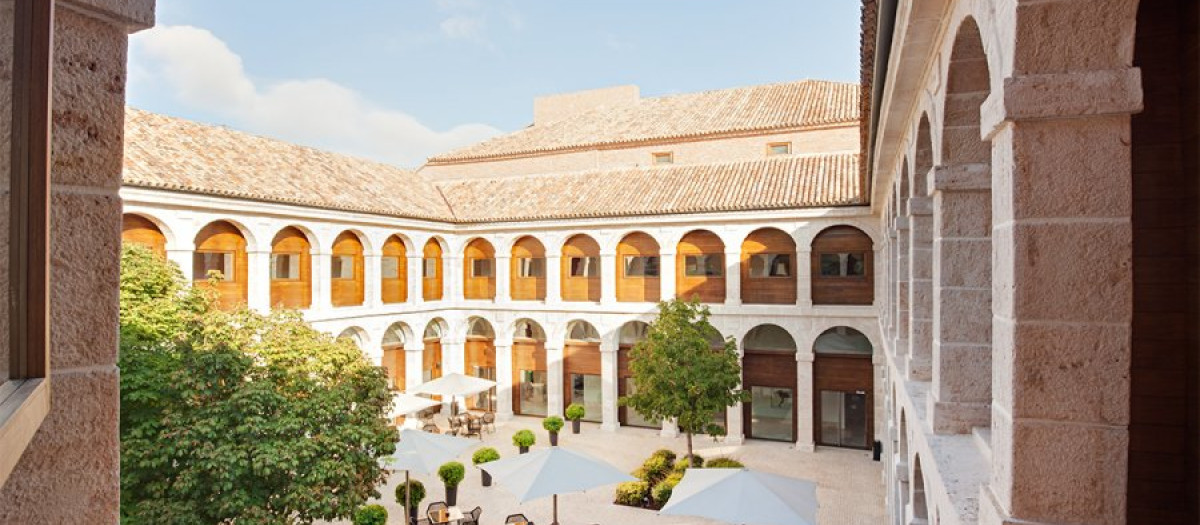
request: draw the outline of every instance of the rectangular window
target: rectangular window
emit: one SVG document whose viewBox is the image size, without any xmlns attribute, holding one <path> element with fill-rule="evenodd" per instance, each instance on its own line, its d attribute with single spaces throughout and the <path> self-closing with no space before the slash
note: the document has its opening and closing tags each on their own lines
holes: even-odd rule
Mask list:
<svg viewBox="0 0 1200 525">
<path fill-rule="evenodd" d="M 474 277 L 489 278 L 494 276 L 493 267 L 494 259 L 470 259 L 469 263 L 471 270 L 471 276 Z"/>
<path fill-rule="evenodd" d="M 540 278 L 545 276 L 545 259 L 541 258 L 517 258 L 518 266 L 518 277 L 527 278 L 531 277 Z"/>
<path fill-rule="evenodd" d="M 782 277 L 787 277 L 791 276 L 791 258 L 790 254 L 756 254 L 751 257 L 750 266 L 750 277 L 755 278 Z"/>
<path fill-rule="evenodd" d="M 279 253 L 277 254 L 271 254 L 270 265 L 271 271 L 270 280 L 300 280 L 300 254 L 286 253 Z"/>
<path fill-rule="evenodd" d="M 624 256 L 625 277 L 659 277 L 659 256 Z"/>
<path fill-rule="evenodd" d="M 399 257 L 391 256 L 384 256 L 381 260 L 381 279 L 400 279 L 399 268 Z"/>
<path fill-rule="evenodd" d="M 204 281 L 208 279 L 210 272 L 219 272 L 221 279 L 229 279 L 233 277 L 233 258 L 234 254 L 231 252 L 194 252 L 194 266 L 193 279 L 197 281 Z"/>
<path fill-rule="evenodd" d="M 698 276 L 713 277 L 719 277 L 723 275 L 724 264 L 723 261 L 723 255 L 713 254 L 709 255 L 687 255 L 685 258 L 685 275 L 692 277 Z"/>
<path fill-rule="evenodd" d="M 437 278 L 437 269 L 439 260 L 435 258 L 423 258 L 422 273 L 423 278 Z"/>
<path fill-rule="evenodd" d="M 571 257 L 569 263 L 570 277 L 597 277 L 599 274 L 599 257 Z"/>
<path fill-rule="evenodd" d="M 791 142 L 777 142 L 768 144 L 768 156 L 783 155 L 787 155 L 791 154 Z"/>
<path fill-rule="evenodd" d="M 354 256 L 350 255 L 335 255 L 331 257 L 331 279 L 355 279 Z"/>
<path fill-rule="evenodd" d="M 863 253 L 827 253 L 820 255 L 820 275 L 823 277 L 857 277 L 865 275 L 865 258 Z"/>
<path fill-rule="evenodd" d="M 653 164 L 658 165 L 673 164 L 674 158 L 672 152 L 657 152 L 652 154 Z"/>
</svg>

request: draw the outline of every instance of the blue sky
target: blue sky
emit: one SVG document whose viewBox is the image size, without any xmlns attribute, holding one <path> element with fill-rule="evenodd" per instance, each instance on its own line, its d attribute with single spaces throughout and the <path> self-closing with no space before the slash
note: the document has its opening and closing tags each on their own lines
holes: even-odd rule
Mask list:
<svg viewBox="0 0 1200 525">
<path fill-rule="evenodd" d="M 625 84 L 639 84 L 643 97 L 809 78 L 858 81 L 858 0 L 601 0 L 353 0 L 340 2 L 300 0 L 160 0 L 157 28 L 131 38 L 129 104 L 138 107 L 414 168 L 428 155 L 523 127 L 531 121 L 532 99 L 537 95 Z"/>
</svg>

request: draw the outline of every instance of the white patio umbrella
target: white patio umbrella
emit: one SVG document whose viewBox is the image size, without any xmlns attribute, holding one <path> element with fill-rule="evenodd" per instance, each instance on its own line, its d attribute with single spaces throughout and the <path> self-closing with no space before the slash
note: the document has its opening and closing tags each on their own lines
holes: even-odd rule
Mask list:
<svg viewBox="0 0 1200 525">
<path fill-rule="evenodd" d="M 393 395 L 393 404 L 389 417 L 393 419 L 397 417 L 405 416 L 439 405 L 440 403 L 429 398 L 403 393 L 397 393 Z"/>
<path fill-rule="evenodd" d="M 481 469 L 489 473 L 498 484 L 517 497 L 520 503 L 547 496 L 553 496 L 553 525 L 557 525 L 557 494 L 577 492 L 636 479 L 604 462 L 582 453 L 559 447 L 545 449 L 480 465 Z"/>
<path fill-rule="evenodd" d="M 404 511 L 406 524 L 409 517 L 410 498 L 409 475 L 411 470 L 427 475 L 433 473 L 443 464 L 456 458 L 478 443 L 473 440 L 446 435 L 429 433 L 413 429 L 403 429 L 400 434 L 400 440 L 394 453 L 390 456 L 381 459 L 381 464 L 388 469 L 405 471 L 405 502 Z"/>
<path fill-rule="evenodd" d="M 666 515 L 684 515 L 708 518 L 730 523 L 752 525 L 815 525 L 818 506 L 815 483 L 811 481 L 737 468 L 687 469 L 682 481 L 673 489 L 671 496 L 659 513 Z"/>
<path fill-rule="evenodd" d="M 495 386 L 497 382 L 489 380 L 457 373 L 451 373 L 422 384 L 408 391 L 408 393 L 450 396 L 453 403 L 455 396 L 467 396 L 480 393 Z"/>
</svg>

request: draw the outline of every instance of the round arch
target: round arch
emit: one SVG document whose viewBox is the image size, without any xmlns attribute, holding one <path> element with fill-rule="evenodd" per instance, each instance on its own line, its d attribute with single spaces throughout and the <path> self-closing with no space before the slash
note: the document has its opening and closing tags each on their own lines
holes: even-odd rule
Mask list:
<svg viewBox="0 0 1200 525">
<path fill-rule="evenodd" d="M 353 230 L 344 230 L 338 234 L 333 243 L 331 252 L 330 275 L 331 282 L 330 286 L 331 304 L 336 307 L 351 306 L 360 306 L 364 303 L 365 291 L 365 260 L 364 255 L 367 249 L 364 243 L 364 236 Z"/>
<path fill-rule="evenodd" d="M 623 397 L 634 393 L 631 352 L 633 347 L 646 338 L 650 327 L 648 323 L 638 320 L 631 320 L 621 325 L 618 331 L 618 396 Z M 657 428 L 661 427 L 661 421 L 648 418 L 629 407 L 618 406 L 618 418 L 621 425 L 648 428 Z"/>
<path fill-rule="evenodd" d="M 122 242 L 143 245 L 161 257 L 166 257 L 167 247 L 174 244 L 173 235 L 164 223 L 152 215 L 140 213 L 125 213 L 122 217 Z"/>
<path fill-rule="evenodd" d="M 341 340 L 347 340 L 352 342 L 361 350 L 365 350 L 368 343 L 368 337 L 366 332 L 363 328 L 356 326 L 352 326 L 343 330 L 337 335 L 336 339 Z"/>
<path fill-rule="evenodd" d="M 244 229 L 232 221 L 216 220 L 205 225 L 195 236 L 195 249 L 193 253 L 193 273 L 192 278 L 194 285 L 213 288 L 217 294 L 217 305 L 222 308 L 230 308 L 246 303 L 248 292 L 248 264 L 247 253 L 249 242 Z M 210 275 L 220 275 L 219 282 L 210 283 Z"/>
<path fill-rule="evenodd" d="M 726 284 L 725 277 L 726 267 L 724 243 L 719 236 L 708 230 L 698 229 L 689 232 L 682 236 L 676 247 L 676 282 L 677 296 L 683 299 L 698 298 L 702 303 L 724 303 L 726 295 Z"/>
<path fill-rule="evenodd" d="M 545 300 L 547 288 L 546 250 L 542 242 L 537 238 L 531 235 L 526 235 L 515 240 L 511 247 L 510 271 L 510 293 L 513 300 Z"/>
<path fill-rule="evenodd" d="M 634 231 L 621 238 L 616 247 L 616 267 L 613 275 L 617 276 L 616 294 L 618 302 L 657 302 L 661 296 L 661 267 L 660 246 L 654 237 L 642 231 Z"/>
<path fill-rule="evenodd" d="M 747 437 L 769 440 L 795 442 L 798 430 L 796 405 L 798 378 L 796 360 L 797 346 L 794 338 L 786 329 L 774 324 L 761 324 L 749 330 L 743 340 L 743 388 L 750 393 L 750 401 L 743 404 L 743 417 Z"/>
<path fill-rule="evenodd" d="M 422 285 L 422 296 L 425 301 L 436 301 L 443 299 L 444 289 L 444 271 L 443 256 L 445 252 L 444 242 L 438 237 L 434 236 L 427 240 L 422 249 L 422 263 L 421 267 Z"/>
<path fill-rule="evenodd" d="M 599 422 L 602 418 L 602 401 L 601 358 L 600 348 L 601 336 L 599 331 L 592 323 L 577 318 L 567 323 L 564 333 L 563 360 L 563 394 L 564 406 L 571 404 L 581 404 L 586 411 L 583 420 Z"/>
<path fill-rule="evenodd" d="M 268 274 L 270 281 L 270 303 L 273 308 L 304 309 L 311 307 L 312 293 L 312 281 L 311 238 L 299 227 L 288 225 L 278 230 L 271 241 L 270 268 Z"/>
<path fill-rule="evenodd" d="M 441 377 L 443 372 L 443 361 L 442 342 L 448 331 L 448 325 L 444 319 L 439 317 L 430 320 L 424 328 L 422 336 L 423 345 L 422 364 L 422 383 Z"/>
<path fill-rule="evenodd" d="M 795 304 L 797 300 L 797 270 L 796 266 L 797 246 L 791 235 L 776 228 L 763 228 L 751 232 L 742 242 L 741 256 L 742 302 L 748 304 Z"/>
<path fill-rule="evenodd" d="M 463 266 L 464 298 L 470 300 L 495 300 L 496 288 L 496 271 L 495 250 L 491 242 L 481 237 L 476 237 L 468 242 L 463 249 Z"/>
<path fill-rule="evenodd" d="M 385 329 L 381 339 L 381 348 L 383 352 L 382 365 L 387 372 L 390 390 L 403 391 L 406 387 L 406 352 L 405 347 L 408 342 L 413 340 L 412 329 L 403 321 L 398 321 L 391 324 Z"/>
<path fill-rule="evenodd" d="M 497 380 L 497 370 L 495 340 L 496 334 L 492 323 L 483 317 L 472 316 L 467 319 L 464 349 L 466 374 L 472 376 L 493 381 Z M 467 398 L 466 403 L 468 408 L 492 412 L 497 409 L 496 387 Z"/>
<path fill-rule="evenodd" d="M 563 243 L 561 261 L 561 294 L 563 301 L 576 301 L 599 302 L 601 291 L 600 244 L 590 235 L 579 233 L 571 236 Z"/>
<path fill-rule="evenodd" d="M 857 227 L 848 225 L 835 225 L 824 229 L 815 236 L 811 244 L 811 300 L 814 305 L 872 305 L 874 300 L 874 244 L 870 236 Z"/>
<path fill-rule="evenodd" d="M 544 417 L 548 415 L 548 375 L 546 345 L 547 336 L 543 327 L 533 319 L 523 318 L 515 321 L 512 326 L 512 405 L 514 414 Z"/>
<path fill-rule="evenodd" d="M 873 437 L 875 398 L 873 354 L 874 346 L 868 337 L 857 329 L 847 326 L 836 326 L 823 331 L 813 342 L 812 351 L 815 355 L 813 367 L 813 395 L 814 401 L 813 428 L 817 430 L 816 443 L 820 445 L 861 449 L 870 448 Z"/>
</svg>

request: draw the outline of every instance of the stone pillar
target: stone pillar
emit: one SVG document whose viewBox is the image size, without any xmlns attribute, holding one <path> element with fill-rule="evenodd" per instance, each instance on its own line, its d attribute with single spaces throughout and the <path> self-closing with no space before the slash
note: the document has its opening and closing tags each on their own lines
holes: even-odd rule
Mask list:
<svg viewBox="0 0 1200 525">
<path fill-rule="evenodd" d="M 331 253 L 327 252 L 316 252 L 312 254 L 312 287 L 314 294 L 312 305 L 314 310 L 321 311 L 328 311 L 332 309 L 331 290 Z"/>
<path fill-rule="evenodd" d="M 405 374 L 406 390 L 410 390 L 415 387 L 423 383 L 422 371 L 423 369 L 423 359 L 424 343 L 419 338 L 414 341 L 406 341 L 404 345 L 405 357 Z"/>
<path fill-rule="evenodd" d="M 665 301 L 674 299 L 677 293 L 676 287 L 677 283 L 677 273 L 676 260 L 677 254 L 673 252 L 660 252 L 660 298 Z"/>
<path fill-rule="evenodd" d="M 906 361 L 905 357 L 908 351 L 909 319 L 909 300 L 908 247 L 909 243 L 908 230 L 908 216 L 901 216 L 897 218 L 896 231 L 896 245 L 895 256 L 893 260 L 896 266 L 896 280 L 895 295 L 892 301 L 895 309 L 896 328 L 892 346 L 896 359 L 897 365 L 904 365 Z M 897 380 L 903 380 L 902 376 Z"/>
<path fill-rule="evenodd" d="M 270 251 L 257 250 L 247 253 L 247 306 L 251 309 L 263 313 L 269 312 L 271 306 L 270 301 Z"/>
<path fill-rule="evenodd" d="M 990 484 L 981 489 L 980 523 L 1125 523 L 1130 410 L 1130 348 L 1132 307 L 1131 150 L 1130 114 L 1142 108 L 1141 74 L 1120 53 L 1069 55 L 1048 52 L 1103 38 L 1122 43 L 1132 42 L 1135 3 L 1111 3 L 1097 10 L 1093 2 L 1067 0 L 1035 7 L 1015 7 L 1017 24 L 1038 24 L 1048 16 L 1068 16 L 1089 29 L 1090 41 L 1071 31 L 1026 31 L 1017 43 L 1018 69 L 1031 73 L 1005 80 L 1003 93 L 994 93 L 983 106 L 983 130 L 992 143 L 993 350 L 992 471 Z M 1040 58 L 1063 56 L 1077 61 L 1040 65 Z M 1089 70 L 1098 66 L 1114 67 L 1110 70 Z"/>
<path fill-rule="evenodd" d="M 796 411 L 797 423 L 796 450 L 811 452 L 815 450 L 814 422 L 814 372 L 813 368 L 815 356 L 810 352 L 801 351 L 796 354 L 797 376 Z M 867 417 L 874 417 L 873 413 Z"/>
<path fill-rule="evenodd" d="M 461 303 L 465 300 L 464 295 L 464 278 L 463 257 L 457 255 L 443 255 L 443 296 L 446 301 L 451 301 L 457 303 Z"/>
<path fill-rule="evenodd" d="M 978 164 L 936 168 L 932 183 L 934 192 L 933 293 L 933 382 L 928 399 L 931 426 L 936 433 L 969 433 L 973 427 L 989 425 L 990 419 L 991 381 L 991 172 L 989 164 Z"/>
<path fill-rule="evenodd" d="M 669 438 L 674 438 L 680 436 L 680 431 L 676 419 L 673 418 L 663 419 L 660 431 L 660 437 Z"/>
<path fill-rule="evenodd" d="M 564 371 L 563 364 L 564 350 L 560 343 L 554 346 L 547 342 L 546 347 L 547 371 L 547 411 L 549 415 L 562 415 L 564 407 L 564 397 L 563 393 L 564 385 L 563 375 Z"/>
<path fill-rule="evenodd" d="M 546 303 L 555 304 L 561 302 L 561 279 L 562 273 L 560 252 L 547 249 L 546 256 Z"/>
<path fill-rule="evenodd" d="M 406 277 L 407 289 L 407 303 L 410 305 L 416 305 L 423 302 L 423 258 L 421 254 L 407 254 L 407 273 Z"/>
<path fill-rule="evenodd" d="M 511 301 L 511 258 L 508 254 L 502 255 L 497 254 L 495 257 L 495 266 L 494 271 L 496 286 L 495 297 L 493 302 L 501 303 L 506 303 Z"/>
<path fill-rule="evenodd" d="M 896 230 L 890 225 L 886 228 L 887 236 L 887 249 L 885 254 L 888 280 L 881 309 L 887 313 L 887 329 L 884 335 L 888 342 L 895 340 L 897 332 L 897 310 L 896 303 L 898 281 L 897 276 L 897 239 Z M 893 216 L 892 221 L 896 220 Z"/>
<path fill-rule="evenodd" d="M 617 302 L 616 293 L 617 279 L 616 256 L 615 252 L 602 252 L 600 256 L 601 266 L 600 272 L 601 280 L 601 303 L 607 305 L 612 305 Z"/>
<path fill-rule="evenodd" d="M 364 257 L 364 306 L 371 308 L 378 308 L 382 306 L 381 295 L 381 255 L 377 253 L 366 253 Z"/>
<path fill-rule="evenodd" d="M 811 288 L 812 282 L 811 259 L 812 255 L 810 246 L 800 246 L 798 252 L 795 266 L 795 270 L 797 275 L 796 283 L 797 291 L 797 304 L 802 310 L 810 311 L 813 306 Z"/>
<path fill-rule="evenodd" d="M 619 427 L 618 414 L 619 379 L 618 374 L 618 346 L 614 343 L 610 342 L 606 339 L 600 346 L 601 358 L 602 404 L 602 420 L 601 429 L 607 431 L 614 431 Z"/>
<path fill-rule="evenodd" d="M 442 361 L 442 376 L 452 373 L 467 374 L 465 367 L 465 339 L 457 334 L 452 336 L 444 336 L 441 341 Z M 465 398 L 461 396 L 455 396 L 454 401 L 458 406 L 459 411 L 466 411 Z M 448 405 L 451 400 L 447 397 L 442 400 Z"/>
<path fill-rule="evenodd" d="M 741 270 L 740 261 L 741 255 L 740 251 L 726 251 L 724 255 L 725 271 L 726 295 L 725 304 L 731 306 L 741 305 Z"/>
<path fill-rule="evenodd" d="M 512 419 L 513 414 L 513 398 L 512 394 L 513 382 L 513 359 L 511 342 L 495 341 L 497 393 L 496 412 L 497 417 L 502 420 Z"/>
<path fill-rule="evenodd" d="M 910 315 L 908 337 L 909 348 L 906 367 L 909 379 L 917 381 L 929 381 L 931 377 L 932 325 L 932 202 L 929 197 L 915 196 L 909 199 L 910 218 L 909 239 L 909 311 Z M 924 194 L 924 187 L 919 191 L 914 187 L 914 193 Z"/>
<path fill-rule="evenodd" d="M 166 256 L 167 260 L 177 264 L 186 281 L 191 282 L 194 271 L 194 249 L 190 246 L 186 249 L 179 249 L 167 250 Z"/>
<path fill-rule="evenodd" d="M 731 444 L 741 444 L 744 440 L 743 410 L 744 404 L 739 402 L 727 410 L 726 417 L 726 428 L 727 432 L 726 439 L 726 443 Z M 744 350 L 739 349 L 739 364 L 745 367 L 744 358 Z M 740 382 L 737 388 L 742 388 L 743 386 Z"/>
</svg>

